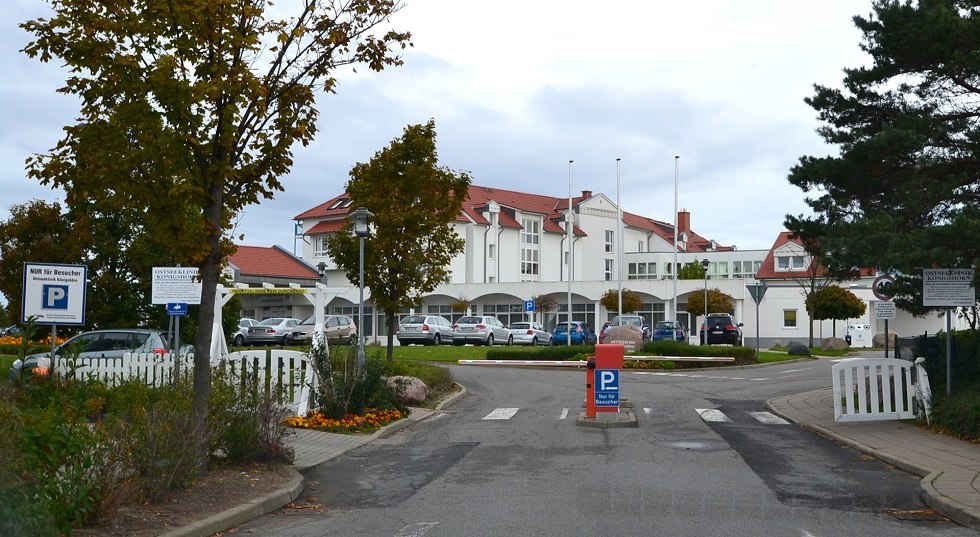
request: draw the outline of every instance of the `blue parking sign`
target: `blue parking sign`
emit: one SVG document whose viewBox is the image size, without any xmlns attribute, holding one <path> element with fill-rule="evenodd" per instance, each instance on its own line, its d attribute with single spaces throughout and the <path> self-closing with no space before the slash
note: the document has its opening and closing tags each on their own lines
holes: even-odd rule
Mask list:
<svg viewBox="0 0 980 537">
<path fill-rule="evenodd" d="M 524 303 L 524 311 L 530 313 L 536 312 L 535 311 L 535 301 L 533 300 L 526 300 Z"/>
<path fill-rule="evenodd" d="M 595 392 L 595 407 L 619 407 L 619 369 L 596 369 L 594 373 Z"/>
</svg>

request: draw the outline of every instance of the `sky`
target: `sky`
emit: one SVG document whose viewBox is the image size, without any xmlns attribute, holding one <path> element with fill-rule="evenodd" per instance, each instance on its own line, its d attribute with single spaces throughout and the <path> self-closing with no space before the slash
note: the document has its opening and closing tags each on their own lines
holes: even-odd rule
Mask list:
<svg viewBox="0 0 980 537">
<path fill-rule="evenodd" d="M 871 0 L 774 0 L 665 2 L 645 0 L 619 0 L 599 3 L 574 0 L 498 0 L 490 3 L 453 0 L 410 0 L 391 20 L 392 27 L 412 32 L 414 47 L 404 52 L 404 65 L 376 73 L 365 68 L 341 75 L 336 94 L 318 97 L 319 132 L 313 144 L 294 147 L 295 165 L 282 182 L 286 190 L 245 210 L 236 223 L 235 235 L 244 234 L 243 245 L 295 247 L 293 217 L 343 192 L 351 168 L 401 136 L 405 126 L 435 120 L 440 165 L 470 174 L 474 184 L 564 198 L 587 190 L 620 200 L 625 211 L 673 223 L 677 183 L 677 208 L 689 210 L 694 232 L 740 250 L 770 249 L 788 214 L 809 214 L 804 192 L 788 183 L 788 172 L 801 156 L 836 154 L 815 132 L 820 125 L 815 111 L 803 102 L 817 84 L 839 87 L 844 69 L 868 64 L 851 17 L 871 13 Z M 16 23 L 46 15 L 46 3 L 35 0 L 6 0 L 0 40 L 0 221 L 9 218 L 9 207 L 36 199 L 63 201 L 63 194 L 26 177 L 25 159 L 50 150 L 77 116 L 77 100 L 56 93 L 67 75 L 57 62 L 44 64 L 19 52 L 31 39 Z M 291 0 L 280 0 L 278 9 L 288 10 Z"/>
</svg>

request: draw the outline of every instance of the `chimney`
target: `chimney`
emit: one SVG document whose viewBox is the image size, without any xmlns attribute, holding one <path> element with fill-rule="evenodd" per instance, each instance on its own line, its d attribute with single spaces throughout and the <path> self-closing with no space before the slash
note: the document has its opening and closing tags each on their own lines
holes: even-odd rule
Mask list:
<svg viewBox="0 0 980 537">
<path fill-rule="evenodd" d="M 689 236 L 691 235 L 690 220 L 690 214 L 686 208 L 682 208 L 677 214 L 677 228 L 678 234 L 685 233 Z"/>
<path fill-rule="evenodd" d="M 587 199 L 592 197 L 592 191 L 590 190 L 582 190 L 582 197 L 583 199 Z"/>
</svg>

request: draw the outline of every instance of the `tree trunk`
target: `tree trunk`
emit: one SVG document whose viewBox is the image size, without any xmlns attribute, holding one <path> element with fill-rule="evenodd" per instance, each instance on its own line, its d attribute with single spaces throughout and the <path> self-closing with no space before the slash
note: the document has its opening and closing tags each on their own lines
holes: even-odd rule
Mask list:
<svg viewBox="0 0 980 537">
<path fill-rule="evenodd" d="M 388 362 L 393 362 L 393 346 L 395 334 L 396 318 L 394 313 L 386 311 L 385 314 L 385 322 L 387 329 L 387 350 L 386 357 Z"/>
<path fill-rule="evenodd" d="M 211 189 L 211 201 L 204 210 L 204 217 L 209 229 L 208 242 L 209 252 L 200 268 L 202 291 L 198 317 L 198 328 L 194 354 L 193 405 L 194 429 L 192 438 L 196 445 L 196 464 L 199 475 L 205 475 L 208 471 L 208 458 L 209 446 L 208 423 L 211 375 L 210 364 L 213 323 L 215 314 L 216 288 L 218 280 L 218 270 L 221 260 L 221 216 L 223 199 L 221 181 L 215 181 Z"/>
</svg>

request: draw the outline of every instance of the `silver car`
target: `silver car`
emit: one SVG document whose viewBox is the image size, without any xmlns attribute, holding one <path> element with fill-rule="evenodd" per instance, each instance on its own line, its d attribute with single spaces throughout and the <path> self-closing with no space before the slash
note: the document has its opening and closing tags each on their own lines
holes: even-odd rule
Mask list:
<svg viewBox="0 0 980 537">
<path fill-rule="evenodd" d="M 514 338 L 510 331 L 494 316 L 466 316 L 460 318 L 453 326 L 453 345 L 462 345 L 468 343 L 476 345 L 512 344 Z"/>
<path fill-rule="evenodd" d="M 239 318 L 238 329 L 232 337 L 231 340 L 233 345 L 237 346 L 241 346 L 245 345 L 248 328 L 258 324 L 257 320 L 250 318 Z"/>
<path fill-rule="evenodd" d="M 352 318 L 344 315 L 328 315 L 324 317 L 323 326 L 324 333 L 329 345 L 352 345 L 357 343 L 357 328 Z M 315 326 L 315 316 L 312 315 L 305 319 L 290 333 L 288 340 L 290 344 L 310 344 L 313 330 Z"/>
<path fill-rule="evenodd" d="M 266 344 L 274 344 L 287 345 L 289 335 L 295 327 L 299 325 L 301 321 L 295 318 L 280 318 L 276 317 L 263 320 L 257 324 L 247 329 L 246 342 L 249 345 Z"/>
<path fill-rule="evenodd" d="M 507 326 L 513 338 L 513 343 L 517 345 L 529 345 L 533 346 L 540 345 L 549 345 L 552 334 L 544 329 L 540 323 L 534 322 L 514 322 Z"/>
<path fill-rule="evenodd" d="M 81 333 L 71 338 L 54 350 L 56 358 L 75 356 L 80 359 L 91 358 L 122 358 L 125 353 L 150 353 L 163 354 L 171 352 L 170 334 L 164 331 L 144 329 L 105 329 Z M 35 369 L 40 368 L 47 369 L 51 368 L 50 351 L 27 356 L 23 361 L 19 359 L 14 361 L 9 372 L 9 378 L 13 384 Z M 188 352 L 192 347 L 188 345 L 182 345 L 181 352 Z"/>
<path fill-rule="evenodd" d="M 398 326 L 398 331 L 396 335 L 400 345 L 408 345 L 412 344 L 431 345 L 447 344 L 454 341 L 453 326 L 444 317 L 437 315 L 410 315 L 401 319 Z"/>
</svg>

